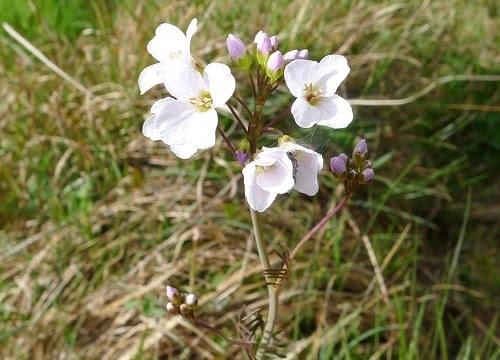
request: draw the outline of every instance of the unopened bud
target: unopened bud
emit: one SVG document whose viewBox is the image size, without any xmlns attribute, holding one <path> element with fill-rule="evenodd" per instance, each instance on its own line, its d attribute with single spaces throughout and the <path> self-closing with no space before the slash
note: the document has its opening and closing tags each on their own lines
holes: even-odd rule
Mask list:
<svg viewBox="0 0 500 360">
<path fill-rule="evenodd" d="M 374 177 L 374 170 L 372 168 L 368 168 L 364 170 L 363 171 L 362 173 L 364 181 L 367 183 L 372 181 Z"/>
<path fill-rule="evenodd" d="M 297 55 L 297 59 L 308 59 L 309 54 L 308 49 L 303 49 L 299 51 Z"/>
<path fill-rule="evenodd" d="M 266 32 L 259 31 L 259 32 L 256 36 L 254 42 L 256 45 L 258 51 L 263 54 L 268 54 L 272 51 L 272 47 L 271 42 L 269 37 Z"/>
<path fill-rule="evenodd" d="M 196 306 L 198 302 L 198 298 L 197 297 L 195 294 L 189 294 L 187 295 L 186 295 L 184 303 L 188 306 L 190 307 L 194 307 Z"/>
<path fill-rule="evenodd" d="M 173 302 L 168 302 L 166 305 L 166 309 L 169 313 L 173 314 L 177 314 L 178 312 L 177 306 L 172 303 Z"/>
<path fill-rule="evenodd" d="M 277 71 L 278 70 L 283 67 L 284 61 L 283 62 L 283 57 L 280 51 L 275 51 L 275 52 L 271 54 L 267 62 L 267 68 L 273 72 Z"/>
<path fill-rule="evenodd" d="M 337 175 L 341 175 L 345 173 L 347 169 L 347 157 L 345 154 L 341 154 L 338 156 L 332 157 L 330 160 L 330 168 L 333 174 Z"/>
<path fill-rule="evenodd" d="M 236 159 L 241 166 L 244 166 L 247 161 L 248 161 L 249 157 L 249 153 L 240 150 L 236 150 L 235 155 Z"/>
<path fill-rule="evenodd" d="M 176 304 L 180 303 L 181 299 L 181 297 L 180 293 L 178 289 L 169 285 L 167 285 L 166 289 L 166 293 L 167 297 L 172 303 Z"/>
<path fill-rule="evenodd" d="M 278 47 L 279 43 L 278 39 L 276 35 L 270 37 L 270 42 L 273 49 L 276 50 Z"/>
<path fill-rule="evenodd" d="M 295 49 L 296 50 L 291 50 L 285 53 L 283 57 L 283 58 L 285 62 L 289 62 L 293 60 L 297 59 L 297 58 L 299 51 Z"/>
<path fill-rule="evenodd" d="M 226 45 L 230 56 L 233 60 L 237 60 L 241 58 L 246 52 L 246 48 L 245 45 L 239 38 L 232 34 L 229 34 L 226 40 Z"/>
<path fill-rule="evenodd" d="M 365 139 L 361 139 L 356 145 L 353 151 L 353 156 L 357 156 L 364 157 L 367 155 L 368 151 L 367 144 Z"/>
</svg>

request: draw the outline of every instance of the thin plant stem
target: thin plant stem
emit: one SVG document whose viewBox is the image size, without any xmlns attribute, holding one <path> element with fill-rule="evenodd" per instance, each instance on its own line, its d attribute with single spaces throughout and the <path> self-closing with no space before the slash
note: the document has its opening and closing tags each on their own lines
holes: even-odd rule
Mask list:
<svg viewBox="0 0 500 360">
<path fill-rule="evenodd" d="M 268 345 L 272 339 L 273 330 L 278 310 L 278 289 L 266 279 L 269 299 L 268 312 L 262 338 L 256 353 L 256 359 L 258 360 L 263 359 Z M 270 262 L 262 238 L 258 216 L 254 210 L 250 209 L 251 218 L 253 227 L 254 236 L 257 247 L 259 258 L 264 269 L 270 269 Z"/>
<path fill-rule="evenodd" d="M 236 111 L 235 110 L 233 106 L 228 103 L 227 104 L 227 105 L 229 109 L 232 114 L 244 131 L 246 134 L 248 131 L 243 122 Z"/>
<path fill-rule="evenodd" d="M 351 193 L 347 193 L 341 200 L 334 208 L 327 212 L 323 218 L 302 238 L 292 251 L 290 255 L 290 259 L 293 259 L 298 252 L 304 245 L 307 241 L 313 237 L 317 232 L 327 224 L 329 220 L 339 212 L 347 203 L 351 196 Z"/>
<path fill-rule="evenodd" d="M 240 105 L 246 110 L 251 117 L 253 114 L 252 112 L 244 101 L 239 96 L 235 95 L 233 95 L 233 96 Z"/>
<path fill-rule="evenodd" d="M 250 72 L 249 76 L 251 84 L 252 91 L 255 102 L 257 98 L 257 91 L 255 86 L 255 82 L 254 82 L 252 74 Z"/>
<path fill-rule="evenodd" d="M 222 129 L 221 129 L 218 125 L 217 130 L 230 150 L 233 156 L 236 158 L 236 151 L 233 145 L 227 137 Z"/>
</svg>

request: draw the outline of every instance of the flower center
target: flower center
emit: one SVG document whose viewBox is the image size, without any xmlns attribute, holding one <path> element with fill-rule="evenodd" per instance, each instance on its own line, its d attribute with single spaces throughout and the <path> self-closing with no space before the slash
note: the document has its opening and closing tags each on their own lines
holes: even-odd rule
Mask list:
<svg viewBox="0 0 500 360">
<path fill-rule="evenodd" d="M 310 84 L 306 84 L 304 88 L 304 95 L 306 100 L 312 105 L 317 105 L 320 100 L 322 96 L 322 91 L 316 87 L 311 83 Z"/>
<path fill-rule="evenodd" d="M 205 112 L 211 109 L 212 105 L 212 99 L 210 93 L 207 91 L 202 91 L 198 96 L 198 97 L 190 99 L 190 103 L 194 105 L 198 111 L 203 112 Z"/>
</svg>

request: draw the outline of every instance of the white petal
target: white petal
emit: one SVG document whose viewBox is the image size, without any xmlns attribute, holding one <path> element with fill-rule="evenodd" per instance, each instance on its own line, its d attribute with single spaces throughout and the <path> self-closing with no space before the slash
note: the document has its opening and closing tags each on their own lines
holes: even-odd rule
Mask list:
<svg viewBox="0 0 500 360">
<path fill-rule="evenodd" d="M 183 130 L 183 135 L 186 140 L 200 149 L 206 149 L 214 146 L 216 138 L 216 131 L 218 120 L 217 112 L 213 109 L 210 110 L 203 112 L 196 111 L 187 118 L 182 124 Z"/>
<path fill-rule="evenodd" d="M 292 105 L 291 112 L 297 124 L 298 125 L 303 128 L 309 128 L 316 124 L 321 118 L 321 112 L 318 106 L 313 106 L 302 97 L 298 97 Z"/>
<path fill-rule="evenodd" d="M 293 165 L 291 161 L 288 157 L 283 157 L 282 159 L 278 160 L 272 165 L 257 171 L 256 180 L 255 180 L 257 185 L 264 190 L 281 194 L 288 192 L 294 185 L 293 172 Z"/>
<path fill-rule="evenodd" d="M 138 83 L 141 95 L 146 92 L 154 86 L 163 83 L 163 77 L 162 73 L 165 69 L 165 65 L 161 63 L 157 63 L 146 67 L 143 69 L 139 76 Z"/>
<path fill-rule="evenodd" d="M 249 205 L 252 209 L 256 211 L 261 212 L 265 211 L 273 202 L 278 194 L 263 190 L 256 184 L 255 179 L 255 172 L 256 174 L 255 164 L 250 163 L 245 166 L 243 170 L 245 192 L 245 196 Z"/>
<path fill-rule="evenodd" d="M 170 145 L 189 143 L 189 138 L 185 130 L 185 124 L 192 115 L 196 113 L 196 109 L 194 107 L 189 101 L 181 100 L 176 100 L 166 103 L 158 114 L 156 114 L 155 125 L 159 132 L 160 132 L 161 140 Z"/>
<path fill-rule="evenodd" d="M 318 105 L 321 111 L 321 118 L 318 124 L 336 129 L 345 128 L 352 122 L 353 118 L 353 112 L 350 104 L 346 100 L 339 96 L 335 95 L 323 98 Z"/>
<path fill-rule="evenodd" d="M 214 107 L 219 107 L 225 104 L 233 94 L 235 90 L 235 79 L 231 73 L 230 69 L 227 65 L 218 63 L 211 63 L 206 66 L 203 77 L 211 95 Z"/>
<path fill-rule="evenodd" d="M 319 186 L 317 176 L 323 165 L 323 157 L 319 154 L 309 149 L 296 150 L 297 169 L 294 188 L 300 192 L 310 196 L 314 195 L 319 191 Z"/>
<path fill-rule="evenodd" d="M 171 95 L 181 100 L 187 100 L 198 97 L 201 92 L 208 90 L 199 72 L 189 65 L 180 63 L 181 64 L 172 65 L 172 68 L 168 71 L 164 73 L 165 86 Z"/>
<path fill-rule="evenodd" d="M 162 139 L 161 138 L 160 133 L 154 125 L 155 119 L 155 115 L 151 115 L 151 116 L 147 118 L 143 124 L 143 128 L 142 129 L 143 135 L 154 141 Z"/>
<path fill-rule="evenodd" d="M 163 23 L 157 27 L 154 38 L 147 44 L 147 51 L 160 62 L 185 61 L 190 61 L 190 55 L 189 42 L 184 33 L 177 27 L 171 24 Z"/>
<path fill-rule="evenodd" d="M 323 58 L 320 62 L 320 78 L 317 85 L 321 87 L 324 92 L 323 96 L 330 96 L 334 94 L 340 85 L 345 79 L 349 73 L 350 69 L 347 60 L 344 56 L 340 55 L 328 55 Z"/>
<path fill-rule="evenodd" d="M 187 159 L 194 155 L 198 149 L 194 146 L 190 144 L 186 144 L 173 145 L 170 147 L 172 152 L 178 157 L 182 159 Z"/>
<path fill-rule="evenodd" d="M 171 97 L 167 97 L 158 100 L 154 102 L 152 106 L 150 111 L 152 114 L 156 114 L 160 112 L 167 104 L 172 102 L 176 100 L 175 99 Z"/>
<path fill-rule="evenodd" d="M 186 37 L 189 43 L 190 43 L 193 36 L 196 32 L 197 30 L 197 26 L 198 22 L 196 18 L 193 18 L 190 23 L 186 31 Z"/>
<path fill-rule="evenodd" d="M 284 76 L 286 84 L 292 95 L 297 97 L 302 96 L 305 85 L 317 82 L 316 81 L 319 77 L 319 64 L 314 61 L 298 59 L 291 62 L 285 67 Z"/>
</svg>

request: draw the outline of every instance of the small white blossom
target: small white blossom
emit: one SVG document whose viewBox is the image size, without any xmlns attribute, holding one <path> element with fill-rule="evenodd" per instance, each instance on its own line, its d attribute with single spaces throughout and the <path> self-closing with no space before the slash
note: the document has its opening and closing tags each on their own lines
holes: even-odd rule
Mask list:
<svg viewBox="0 0 500 360">
<path fill-rule="evenodd" d="M 284 76 L 286 84 L 293 96 L 297 98 L 294 102 L 291 109 L 292 114 L 296 122 L 300 127 L 309 128 L 316 124 L 327 126 L 333 128 L 344 128 L 349 125 L 353 118 L 353 113 L 350 104 L 343 98 L 334 94 L 341 83 L 347 76 L 350 70 L 346 58 L 340 55 L 328 55 L 322 59 L 319 63 L 314 61 L 298 59 L 291 62 L 287 65 L 284 72 Z"/>
<path fill-rule="evenodd" d="M 178 65 L 175 70 L 165 73 L 165 86 L 172 96 L 158 101 L 154 104 L 151 110 L 153 115 L 144 122 L 143 129 L 143 134 L 152 140 L 160 140 L 171 147 L 172 151 L 179 157 L 185 159 L 189 158 L 199 149 L 206 149 L 212 147 L 215 143 L 215 136 L 218 118 L 215 108 L 223 107 L 235 91 L 235 80 L 228 66 L 223 64 L 211 63 L 205 68 L 203 76 L 192 67 L 184 64 Z"/>
<path fill-rule="evenodd" d="M 177 63 L 191 64 L 192 60 L 190 49 L 191 39 L 197 29 L 197 19 L 193 19 L 190 23 L 185 34 L 177 27 L 168 23 L 163 23 L 156 28 L 155 35 L 147 45 L 147 50 L 158 62 L 145 68 L 139 76 L 138 82 L 141 94 L 143 94 L 154 86 L 160 84 L 164 81 L 164 73 L 174 68 Z"/>
<path fill-rule="evenodd" d="M 268 148 L 264 147 L 254 160 L 245 166 L 242 172 L 244 177 L 245 195 L 248 203 L 251 208 L 256 211 L 261 212 L 265 211 L 273 202 L 278 194 L 283 194 L 288 192 L 294 185 L 294 176 L 293 164 L 287 154 L 286 150 L 279 148 Z"/>
<path fill-rule="evenodd" d="M 280 147 L 286 151 L 294 166 L 294 178 L 295 180 L 294 189 L 309 196 L 315 195 L 319 191 L 319 186 L 317 177 L 319 172 L 323 166 L 323 159 L 322 155 L 312 150 L 297 144 L 292 141 L 288 141 L 286 138 L 280 142 Z"/>
</svg>

